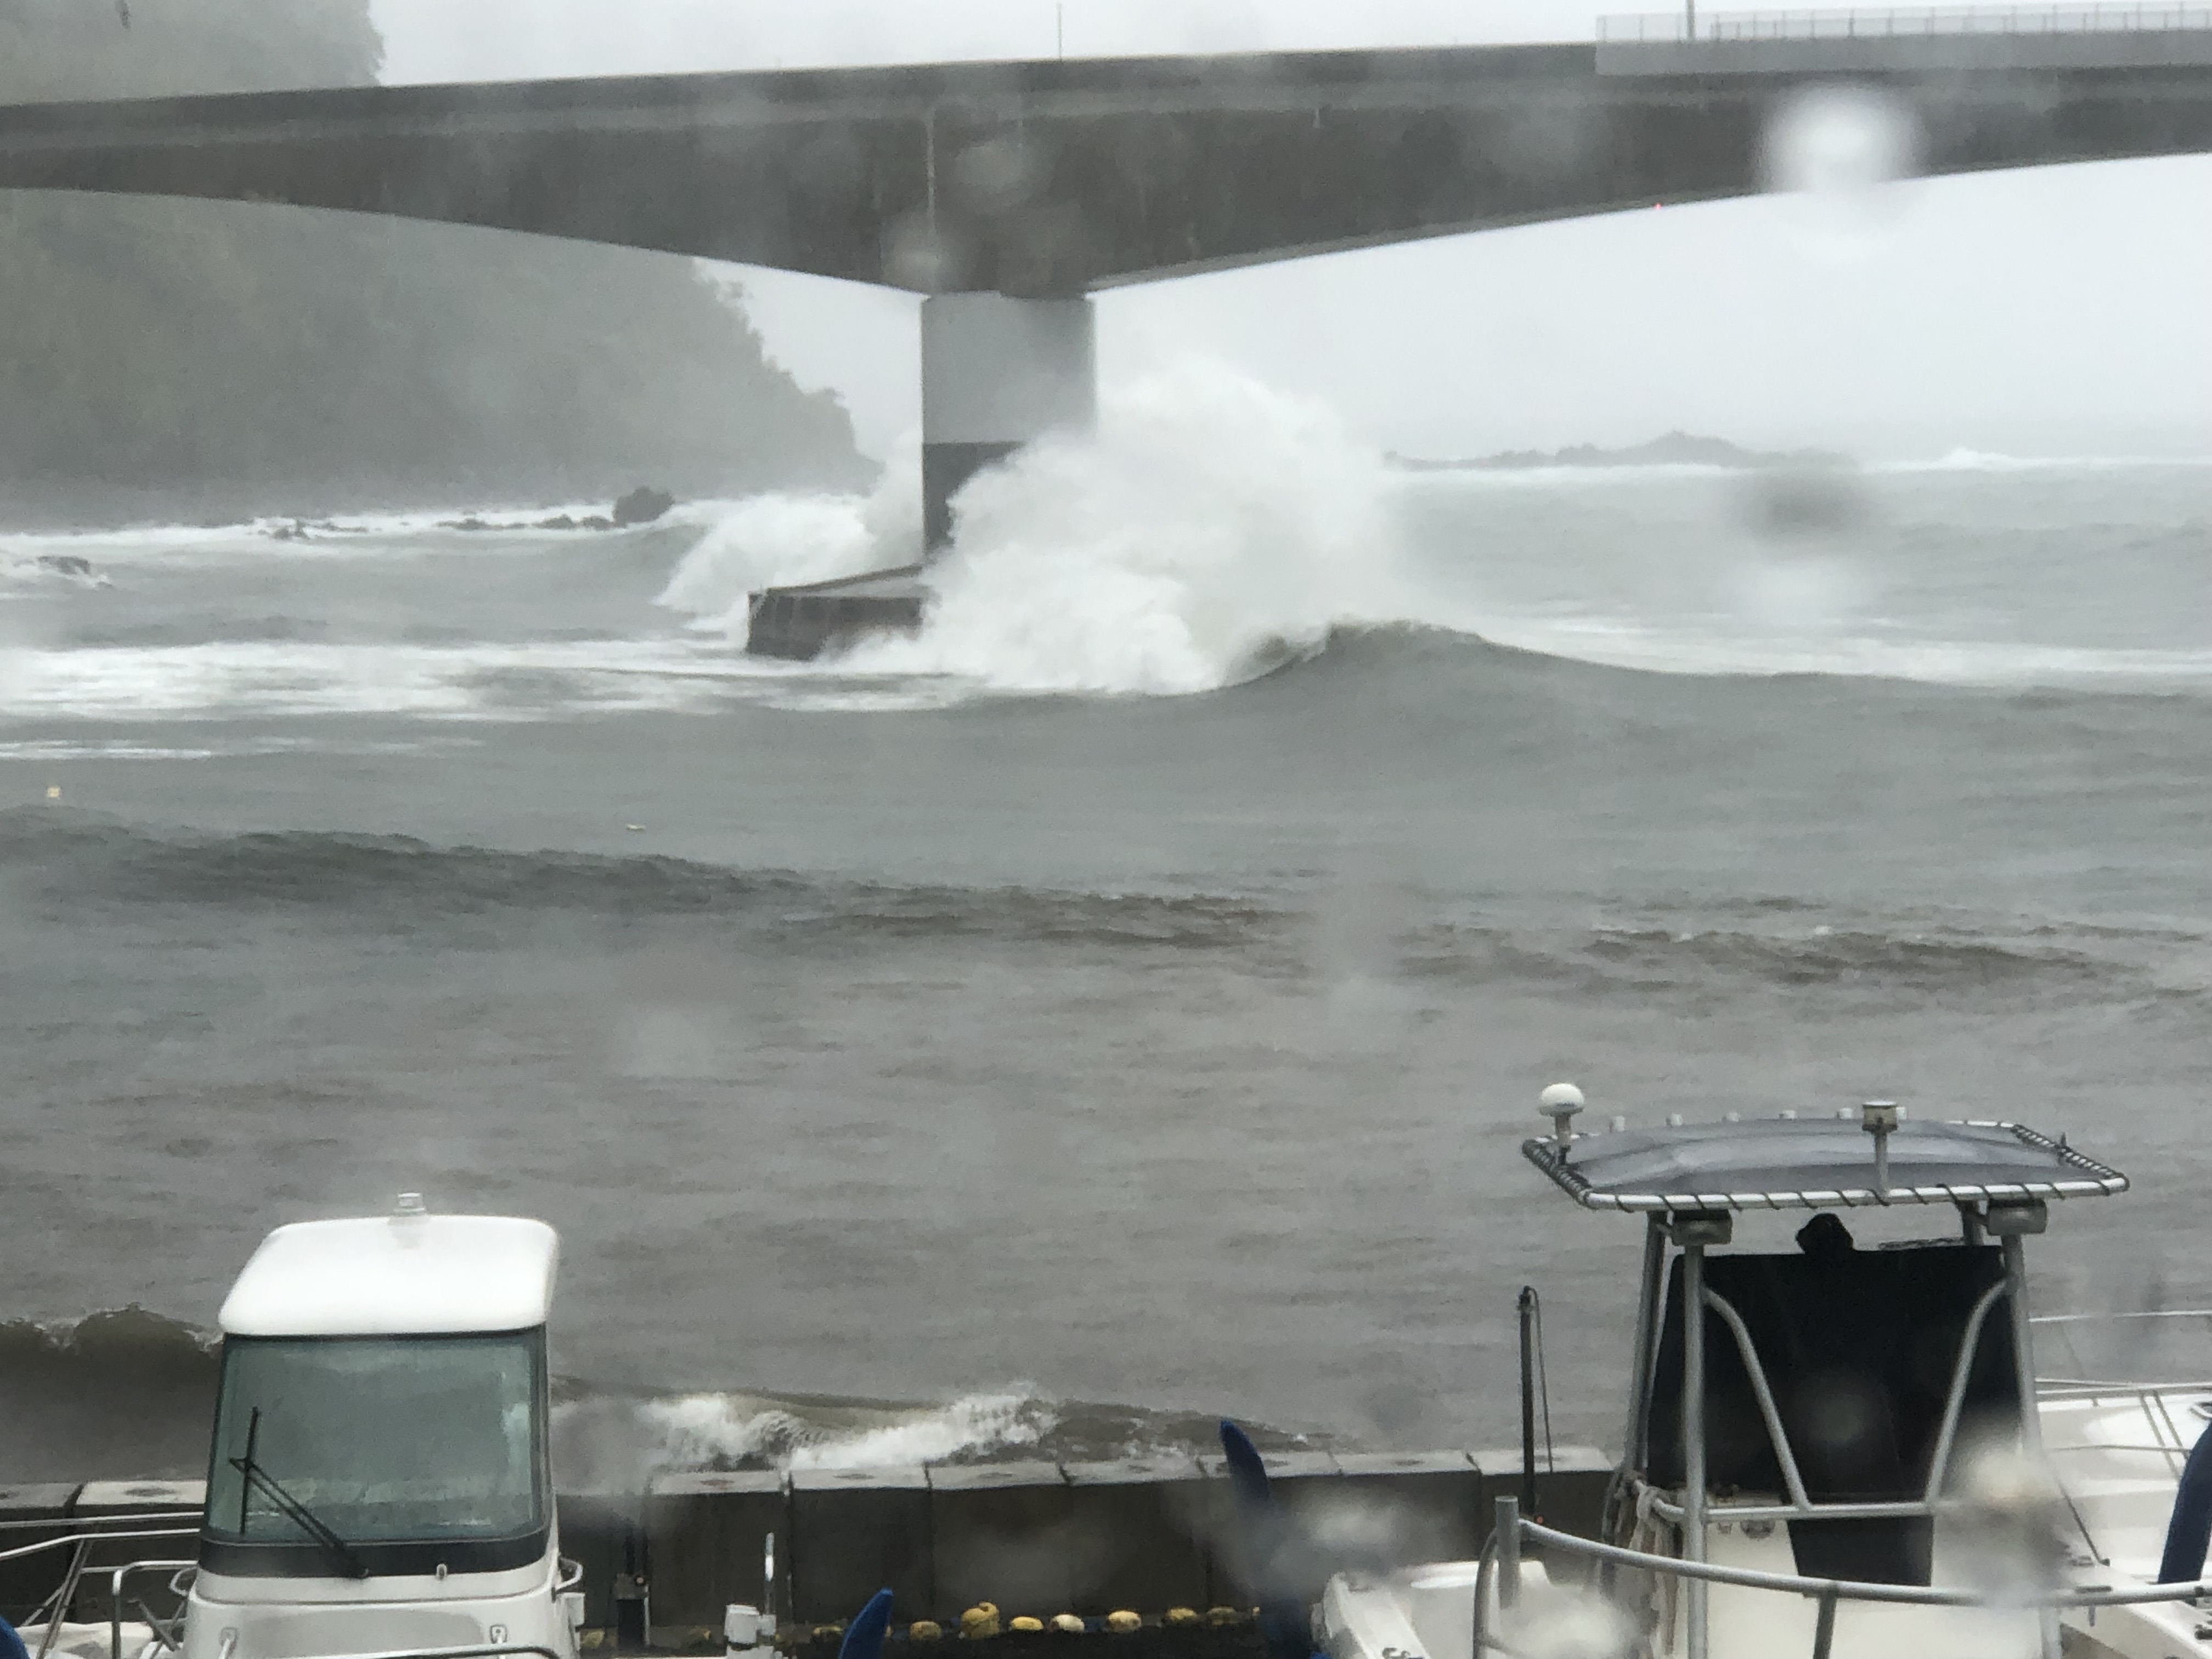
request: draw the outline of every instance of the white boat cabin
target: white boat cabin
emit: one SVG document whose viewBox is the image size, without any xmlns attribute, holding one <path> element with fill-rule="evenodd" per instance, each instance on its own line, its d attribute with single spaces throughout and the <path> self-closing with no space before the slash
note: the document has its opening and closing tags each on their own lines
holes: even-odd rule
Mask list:
<svg viewBox="0 0 2212 1659">
<path fill-rule="evenodd" d="M 555 1231 L 533 1219 L 431 1213 L 407 1197 L 392 1216 L 290 1224 L 270 1232 L 241 1272 L 221 1311 L 222 1367 L 198 1571 L 185 1606 L 185 1659 L 305 1659 L 313 1656 L 515 1648 L 571 1659 L 578 1605 L 562 1573 L 550 1462 L 546 1332 L 558 1256 Z"/>
</svg>

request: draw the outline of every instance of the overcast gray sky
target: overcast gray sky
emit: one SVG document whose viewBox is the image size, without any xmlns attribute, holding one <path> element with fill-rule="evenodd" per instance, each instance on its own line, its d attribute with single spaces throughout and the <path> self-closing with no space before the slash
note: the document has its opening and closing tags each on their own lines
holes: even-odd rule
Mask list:
<svg viewBox="0 0 2212 1659">
<path fill-rule="evenodd" d="M 1412 453 L 1445 454 L 1585 441 L 1632 442 L 1679 426 L 1763 445 L 1821 444 L 1869 453 L 1940 453 L 1955 447 L 2043 453 L 2212 450 L 2212 158 L 2039 170 L 1905 185 L 1883 231 L 1840 249 L 1796 201 L 1778 198 L 1647 212 L 1310 259 L 1114 292 L 1100 299 L 1102 373 L 1126 374 L 1156 359 L 1206 351 L 1275 384 L 1324 395 L 1376 441 Z M 499 78 L 1051 55 L 1062 20 L 1069 56 L 1590 38 L 1596 10 L 1571 0 L 375 0 L 392 81 Z M 776 272 L 740 271 L 772 351 L 805 380 L 844 394 L 867 447 L 879 453 L 917 418 L 914 297 Z"/>
</svg>

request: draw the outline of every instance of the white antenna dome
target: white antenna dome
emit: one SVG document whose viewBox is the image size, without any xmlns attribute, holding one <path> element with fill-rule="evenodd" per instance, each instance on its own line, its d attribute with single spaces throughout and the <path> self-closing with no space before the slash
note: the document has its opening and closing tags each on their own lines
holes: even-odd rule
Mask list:
<svg viewBox="0 0 2212 1659">
<path fill-rule="evenodd" d="M 1585 1102 L 1583 1091 L 1572 1084 L 1560 1083 L 1546 1087 L 1540 1096 L 1540 1109 L 1553 1120 L 1554 1143 L 1563 1150 L 1572 1138 L 1571 1128 L 1571 1118 L 1583 1109 Z"/>
</svg>

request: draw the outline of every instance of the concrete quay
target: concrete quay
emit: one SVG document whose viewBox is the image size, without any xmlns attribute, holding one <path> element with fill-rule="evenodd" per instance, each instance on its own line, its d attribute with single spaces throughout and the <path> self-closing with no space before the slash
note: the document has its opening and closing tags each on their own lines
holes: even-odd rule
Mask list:
<svg viewBox="0 0 2212 1659">
<path fill-rule="evenodd" d="M 1218 1456 L 1163 1455 L 1107 1462 L 1010 1462 L 658 1474 L 640 1491 L 577 1491 L 560 1495 L 561 1552 L 584 1565 L 586 1626 L 615 1629 L 619 1601 L 646 1614 L 653 1646 L 683 1646 L 720 1624 L 726 1603 L 761 1601 L 769 1537 L 775 1534 L 775 1611 L 792 1625 L 848 1620 L 879 1588 L 894 1589 L 896 1620 L 957 1620 L 975 1601 L 994 1601 L 1007 1614 L 1103 1614 L 1125 1607 L 1154 1620 L 1169 1608 L 1249 1608 L 1255 1598 L 1234 1561 L 1232 1494 Z M 1281 1451 L 1267 1456 L 1276 1494 L 1325 1547 L 1401 1559 L 1467 1559 L 1482 1548 L 1493 1497 L 1520 1492 L 1520 1451 Z M 0 1549 L 99 1528 L 197 1527 L 204 1483 L 102 1481 L 0 1487 Z M 1559 1447 L 1554 1467 L 1536 1475 L 1540 1511 L 1553 1525 L 1594 1534 L 1612 1463 L 1592 1447 Z M 61 1580 L 66 1550 L 0 1565 L 0 1614 L 23 1614 Z M 100 1569 L 138 1559 L 191 1559 L 191 1539 L 118 1540 L 94 1551 Z M 106 1617 L 106 1571 L 88 1571 L 79 1617 Z M 143 1577 L 133 1594 L 162 1588 Z"/>
<path fill-rule="evenodd" d="M 792 1626 L 843 1621 L 881 1587 L 893 1589 L 897 1624 L 929 1617 L 956 1627 L 962 1610 L 988 1599 L 1010 1617 L 1136 1611 L 1154 1620 L 1170 1607 L 1249 1609 L 1255 1599 L 1234 1557 L 1233 1495 L 1218 1456 L 1170 1455 L 1109 1462 L 1048 1462 L 656 1474 L 641 1491 L 562 1492 L 558 1501 L 563 1554 L 583 1564 L 586 1627 L 615 1629 L 621 1601 L 655 1645 L 683 1646 L 718 1626 L 728 1602 L 760 1603 L 769 1539 L 775 1536 L 775 1610 Z M 1493 1498 L 1521 1491 L 1517 1451 L 1281 1452 L 1266 1459 L 1279 1499 L 1326 1548 L 1407 1561 L 1470 1559 L 1480 1551 Z M 107 1482 L 0 1486 L 0 1548 L 103 1528 L 197 1527 L 201 1482 Z M 1539 1510 L 1551 1524 L 1594 1536 L 1612 1463 L 1593 1447 L 1559 1447 L 1552 1470 L 1539 1473 Z M 0 1615 L 20 1616 L 60 1581 L 66 1550 L 0 1565 Z M 192 1556 L 193 1540 L 185 1537 L 101 1545 L 97 1565 Z M 77 1616 L 106 1619 L 106 1571 L 87 1571 Z M 156 1575 L 135 1582 L 133 1595 L 161 1589 Z"/>
<path fill-rule="evenodd" d="M 928 1617 L 955 1626 L 963 1609 L 988 1599 L 1006 1613 L 1102 1615 L 1123 1607 L 1153 1618 L 1173 1607 L 1249 1608 L 1255 1599 L 1233 1557 L 1233 1496 L 1218 1456 L 1167 1455 L 1109 1462 L 1040 1462 L 763 1472 L 661 1474 L 641 1494 L 563 1494 L 563 1550 L 586 1564 L 587 1620 L 613 1623 L 610 1587 L 623 1571 L 646 1575 L 654 1627 L 669 1632 L 717 1625 L 726 1602 L 759 1601 L 767 1537 L 776 1535 L 777 1611 L 800 1625 L 846 1620 L 879 1588 L 893 1589 L 897 1621 Z M 1521 1491 L 1519 1451 L 1387 1453 L 1302 1451 L 1267 1455 L 1276 1494 L 1324 1545 L 1404 1560 L 1471 1559 L 1487 1534 L 1492 1498 Z M 1564 1446 L 1538 1478 L 1540 1509 L 1553 1524 L 1594 1536 L 1612 1461 L 1592 1447 Z"/>
</svg>

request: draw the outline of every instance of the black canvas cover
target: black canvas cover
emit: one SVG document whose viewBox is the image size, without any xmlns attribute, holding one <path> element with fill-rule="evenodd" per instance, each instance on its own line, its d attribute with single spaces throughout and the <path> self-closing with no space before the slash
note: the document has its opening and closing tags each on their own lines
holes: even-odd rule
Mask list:
<svg viewBox="0 0 2212 1659">
<path fill-rule="evenodd" d="M 2000 1249 L 1991 1245 L 1935 1244 L 1911 1249 L 1712 1255 L 1706 1261 L 1706 1285 L 1741 1316 L 1763 1365 L 1809 1496 L 1814 1502 L 1909 1501 L 1922 1497 L 1965 1324 L 1984 1291 L 2004 1277 Z M 1707 1471 L 1712 1493 L 1783 1493 L 1782 1476 L 1734 1336 L 1715 1312 L 1705 1312 Z M 1927 1583 L 1926 1522 L 1828 1521 L 1791 1523 L 1800 1571 L 1810 1575 Z M 1683 1477 L 1680 1422 L 1683 1341 L 1681 1261 L 1674 1261 L 1650 1406 L 1648 1475 L 1658 1486 L 1679 1486 Z M 2018 1406 L 2008 1301 L 1999 1300 L 1984 1320 L 1969 1374 L 1960 1439 L 1990 1425 L 2017 1426 Z"/>
</svg>

